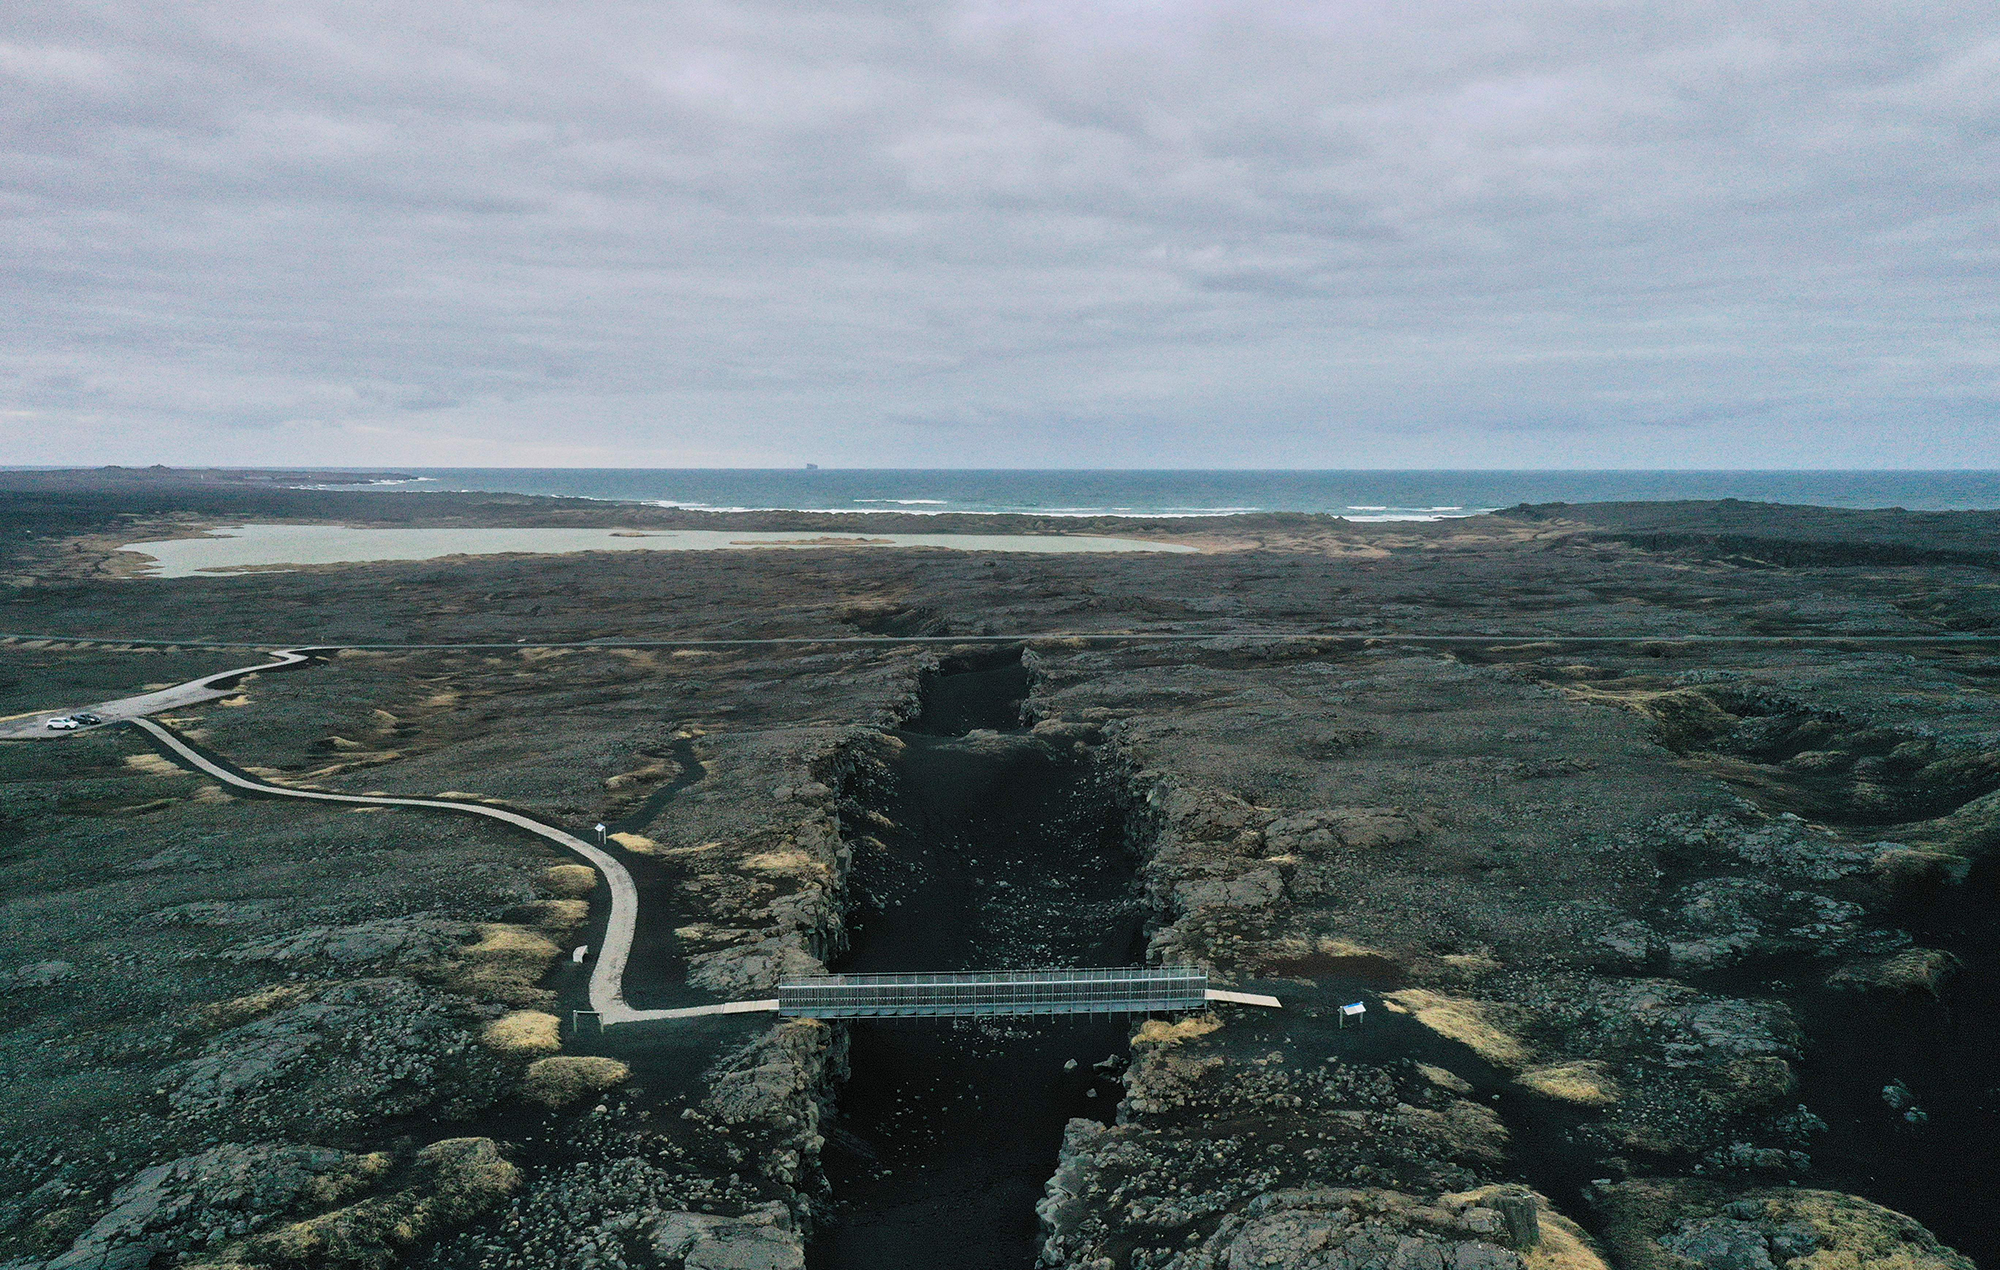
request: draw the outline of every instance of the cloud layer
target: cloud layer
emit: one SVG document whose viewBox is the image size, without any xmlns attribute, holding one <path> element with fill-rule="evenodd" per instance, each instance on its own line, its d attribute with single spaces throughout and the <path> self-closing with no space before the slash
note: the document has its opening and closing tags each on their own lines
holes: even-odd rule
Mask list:
<svg viewBox="0 0 2000 1270">
<path fill-rule="evenodd" d="M 0 433 L 11 462 L 198 461 L 584 465 L 784 464 L 1250 466 L 1999 466 L 2000 384 L 1992 335 L 2000 222 L 2000 18 L 1989 4 L 1403 0 L 777 3 L 136 3 L 14 6 L 0 25 L 0 217 L 6 217 Z"/>
</svg>

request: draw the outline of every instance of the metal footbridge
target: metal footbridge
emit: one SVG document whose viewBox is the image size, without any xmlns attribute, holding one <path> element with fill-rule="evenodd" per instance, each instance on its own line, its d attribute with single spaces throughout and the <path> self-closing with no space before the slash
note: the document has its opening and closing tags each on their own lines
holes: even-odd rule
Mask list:
<svg viewBox="0 0 2000 1270">
<path fill-rule="evenodd" d="M 908 1017 L 964 1017 L 1144 1014 L 1202 1009 L 1216 1001 L 1276 1008 L 1281 1003 L 1274 997 L 1209 988 L 1206 972 L 1178 967 L 1128 967 L 1124 968 L 1060 968 L 1005 971 L 814 975 L 782 980 L 775 1000 L 732 1003 L 738 1010 L 768 1009 L 790 1017 L 829 1019 Z"/>
</svg>

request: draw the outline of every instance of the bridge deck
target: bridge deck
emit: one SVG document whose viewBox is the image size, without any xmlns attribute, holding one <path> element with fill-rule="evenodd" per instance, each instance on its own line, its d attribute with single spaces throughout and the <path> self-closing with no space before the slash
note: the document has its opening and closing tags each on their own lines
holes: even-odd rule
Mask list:
<svg viewBox="0 0 2000 1270">
<path fill-rule="evenodd" d="M 1198 969 L 1156 968 L 1046 969 L 1016 971 L 823 975 L 787 980 L 778 985 L 779 1012 L 788 1016 L 821 1018 L 1111 1014 L 1202 1009 L 1207 998 L 1207 975 Z"/>
</svg>

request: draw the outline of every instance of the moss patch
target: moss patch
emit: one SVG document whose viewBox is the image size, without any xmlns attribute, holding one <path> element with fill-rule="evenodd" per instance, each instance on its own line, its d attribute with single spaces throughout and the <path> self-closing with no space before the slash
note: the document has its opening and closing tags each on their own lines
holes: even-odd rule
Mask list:
<svg viewBox="0 0 2000 1270">
<path fill-rule="evenodd" d="M 576 899 L 546 899 L 524 903 L 509 910 L 507 917 L 548 932 L 553 936 L 563 935 L 588 920 L 589 908 L 587 901 Z"/>
<path fill-rule="evenodd" d="M 1621 1095 L 1616 1083 L 1609 1076 L 1605 1064 L 1597 1062 L 1571 1062 L 1532 1068 L 1517 1076 L 1517 1082 L 1541 1096 L 1581 1106 L 1592 1107 L 1607 1106 L 1617 1101 Z"/>
<path fill-rule="evenodd" d="M 482 1043 L 497 1051 L 514 1054 L 546 1054 L 561 1049 L 560 1022 L 556 1015 L 534 1010 L 515 1010 L 488 1024 L 482 1031 Z"/>
<path fill-rule="evenodd" d="M 605 1057 L 587 1056 L 557 1056 L 538 1060 L 528 1066 L 523 1086 L 524 1095 L 551 1108 L 563 1107 L 612 1087 L 629 1078 L 630 1070 L 623 1062 Z"/>
<path fill-rule="evenodd" d="M 539 888 L 544 894 L 558 898 L 576 898 L 586 896 L 597 886 L 597 874 L 595 870 L 582 865 L 564 864 L 551 867 L 545 871 L 539 883 Z"/>
<path fill-rule="evenodd" d="M 306 994 L 306 988 L 282 983 L 245 995 L 200 1007 L 195 1013 L 196 1024 L 205 1030 L 220 1031 L 248 1022 L 292 1003 Z"/>
<path fill-rule="evenodd" d="M 1424 989 L 1411 988 L 1385 994 L 1385 1001 L 1415 1016 L 1419 1023 L 1446 1038 L 1464 1044 L 1489 1062 L 1511 1069 L 1525 1068 L 1532 1060 L 1532 1051 L 1525 1043 L 1499 1025 L 1493 1018 L 1493 1008 L 1489 1004 L 1469 999 L 1452 997 Z"/>
<path fill-rule="evenodd" d="M 1216 1031 L 1221 1027 L 1221 1022 L 1214 1014 L 1205 1014 L 1170 1023 L 1163 1020 L 1149 1019 L 1142 1024 L 1133 1038 L 1133 1045 L 1169 1045 L 1200 1037 Z"/>
<path fill-rule="evenodd" d="M 461 1138 L 438 1141 L 418 1152 L 414 1164 L 415 1180 L 409 1188 L 365 1200 L 280 1229 L 250 1242 L 245 1260 L 249 1264 L 301 1265 L 377 1270 L 400 1262 L 402 1251 L 485 1212 L 519 1187 L 519 1171 L 501 1156 L 494 1141 L 484 1138 Z"/>
<path fill-rule="evenodd" d="M 185 776 L 190 774 L 169 760 L 156 753 L 140 753 L 126 756 L 123 764 L 130 770 L 148 775 L 159 776 Z"/>
<path fill-rule="evenodd" d="M 799 849 L 787 849 L 762 853 L 748 857 L 743 862 L 745 867 L 762 872 L 787 875 L 810 874 L 824 874 L 828 872 L 826 866 Z"/>
<path fill-rule="evenodd" d="M 553 999 L 553 994 L 535 985 L 561 952 L 549 936 L 529 927 L 504 923 L 490 923 L 479 926 L 480 942 L 460 950 L 458 958 L 447 974 L 447 981 L 453 988 L 484 999 L 522 1007 L 546 1005 Z"/>
<path fill-rule="evenodd" d="M 1948 952 L 1934 949 L 1912 948 L 1886 958 L 1874 959 L 1842 967 L 1828 976 L 1827 986 L 1840 989 L 1938 996 L 1943 986 L 1961 967 L 1960 959 Z"/>
<path fill-rule="evenodd" d="M 1902 1214 L 1855 1196 L 1827 1191 L 1786 1191 L 1760 1195 L 1770 1216 L 1781 1221 L 1802 1221 L 1812 1226 L 1821 1243 L 1820 1250 L 1807 1257 L 1787 1263 L 1789 1270 L 1973 1270 L 1973 1262 L 1938 1242 L 1921 1224 Z"/>
</svg>

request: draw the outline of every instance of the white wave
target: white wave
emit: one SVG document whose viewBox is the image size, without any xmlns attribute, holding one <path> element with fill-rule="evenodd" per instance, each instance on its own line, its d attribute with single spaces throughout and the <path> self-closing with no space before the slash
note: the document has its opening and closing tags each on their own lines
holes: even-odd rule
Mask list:
<svg viewBox="0 0 2000 1270">
<path fill-rule="evenodd" d="M 1076 518 L 1080 517 L 1109 516 L 1132 519 L 1172 519 L 1234 516 L 1253 509 L 1169 509 L 1150 511 L 1137 511 L 1128 507 L 1058 508 L 1028 507 L 995 508 L 982 514 L 1004 514 Z"/>
<path fill-rule="evenodd" d="M 716 513 L 785 512 L 820 515 L 1007 516 L 1035 516 L 1051 518 L 1192 519 L 1224 518 L 1266 512 L 1268 508 L 1246 505 L 1212 507 L 1172 506 L 1142 511 L 1126 505 L 1042 507 L 1021 505 L 955 506 L 945 499 L 857 499 L 845 506 L 821 507 L 714 504 L 690 500 L 621 498 L 568 493 L 554 497 Z M 1340 516 L 1355 523 L 1436 520 L 1483 514 L 1495 509 L 1487 507 L 1392 508 L 1386 505 L 1349 505 Z M 311 490 L 352 490 L 429 482 L 435 485 L 439 478 L 421 477 L 403 481 L 381 481 L 359 486 L 298 485 L 287 488 Z M 422 493 L 453 493 L 476 492 L 454 488 L 404 489 L 397 492 Z"/>
<path fill-rule="evenodd" d="M 323 492 L 354 492 L 393 486 L 413 485 L 422 482 L 435 482 L 439 478 L 418 477 L 403 479 L 386 479 L 338 483 L 311 483 L 281 486 L 286 489 Z M 433 491 L 410 490 L 398 492 L 454 492 L 441 490 Z M 34 470 L 30 469 L 5 469 L 10 470 Z"/>
<path fill-rule="evenodd" d="M 1068 518 L 1108 516 L 1131 519 L 1217 518 L 1245 514 L 1237 509 L 1213 510 L 1173 510 L 1144 512 L 1115 508 L 970 507 L 877 509 L 852 506 L 829 507 L 767 506 L 728 506 L 666 500 L 601 500 L 606 501 L 639 501 L 642 505 L 712 512 L 788 512 L 800 514 L 849 515 L 974 516 L 1034 516 Z"/>
<path fill-rule="evenodd" d="M 1342 519 L 1355 523 L 1424 522 L 1463 518 L 1485 514 L 1495 509 L 1490 508 L 1470 509 L 1394 510 L 1380 509 L 1379 514 L 1357 515 L 1342 515 Z"/>
</svg>

